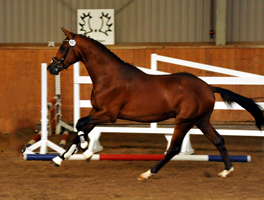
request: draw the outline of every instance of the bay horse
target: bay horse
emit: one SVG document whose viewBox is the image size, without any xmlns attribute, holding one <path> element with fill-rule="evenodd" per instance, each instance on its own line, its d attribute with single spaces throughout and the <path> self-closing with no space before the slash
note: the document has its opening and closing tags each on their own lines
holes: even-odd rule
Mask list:
<svg viewBox="0 0 264 200">
<path fill-rule="evenodd" d="M 244 97 L 229 90 L 218 87 L 214 87 L 208 84 L 194 75 L 187 73 L 178 73 L 167 75 L 152 75 L 146 74 L 134 66 L 123 61 L 102 44 L 90 38 L 72 33 L 62 27 L 62 29 L 66 36 L 56 55 L 52 60 L 47 69 L 51 74 L 56 75 L 61 71 L 78 61 L 83 62 L 90 76 L 93 83 L 93 88 L 91 94 L 91 100 L 92 108 L 89 115 L 78 120 L 76 127 L 78 133 L 70 147 L 61 155 L 56 157 L 52 161 L 53 165 L 60 166 L 63 160 L 69 159 L 79 145 L 83 151 L 84 156 L 88 161 L 94 153 L 87 149 L 88 143 L 88 134 L 96 125 L 106 123 L 114 123 L 118 119 L 123 119 L 141 122 L 159 122 L 171 118 L 175 118 L 175 126 L 170 145 L 164 158 L 158 162 L 155 166 L 139 176 L 138 180 L 144 180 L 154 175 L 173 157 L 179 153 L 183 139 L 186 134 L 193 126 L 197 126 L 209 140 L 213 143 L 220 153 L 224 161 L 225 169 L 218 176 L 225 177 L 234 170 L 226 148 L 224 139 L 213 127 L 210 122 L 210 116 L 214 109 L 215 99 L 214 93 L 219 93 L 224 101 L 231 105 L 234 101 L 247 110 L 254 118 L 259 129 L 264 125 L 264 119 L 262 110 L 252 99 Z"/>
</svg>

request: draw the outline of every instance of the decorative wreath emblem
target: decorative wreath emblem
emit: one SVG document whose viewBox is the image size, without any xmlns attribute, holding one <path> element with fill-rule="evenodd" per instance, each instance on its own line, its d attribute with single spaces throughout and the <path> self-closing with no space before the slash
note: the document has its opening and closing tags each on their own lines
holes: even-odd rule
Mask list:
<svg viewBox="0 0 264 200">
<path fill-rule="evenodd" d="M 104 14 L 104 12 L 101 13 L 103 14 L 99 17 L 101 20 L 101 25 L 99 29 L 93 29 L 92 25 L 91 24 L 91 19 L 93 18 L 90 13 L 87 14 L 83 13 L 83 16 L 81 16 L 83 23 L 79 23 L 79 24 L 81 27 L 80 31 L 84 31 L 84 35 L 87 36 L 89 35 L 87 34 L 94 32 L 98 32 L 106 35 L 107 36 L 108 36 L 108 32 L 112 32 L 111 27 L 113 24 L 114 23 L 109 23 L 111 16 L 109 16 L 109 13 Z M 88 26 L 88 30 L 85 29 L 86 24 Z"/>
</svg>

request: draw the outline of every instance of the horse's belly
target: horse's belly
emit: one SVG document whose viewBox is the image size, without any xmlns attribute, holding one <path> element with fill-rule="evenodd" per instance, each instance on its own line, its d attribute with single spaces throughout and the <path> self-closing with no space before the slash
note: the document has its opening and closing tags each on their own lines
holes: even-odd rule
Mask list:
<svg viewBox="0 0 264 200">
<path fill-rule="evenodd" d="M 149 123 L 152 122 L 157 122 L 169 119 L 175 117 L 175 114 L 165 115 L 157 115 L 153 116 L 143 115 L 138 116 L 140 115 L 126 114 L 119 114 L 121 115 L 117 118 L 119 119 L 123 119 L 132 121 L 141 122 Z"/>
<path fill-rule="evenodd" d="M 155 110 L 155 107 L 151 108 L 153 109 L 148 109 L 148 107 L 139 107 L 131 110 L 122 109 L 119 113 L 118 117 L 119 119 L 123 119 L 140 122 L 157 122 L 162 121 L 167 119 L 172 118 L 176 116 L 176 113 L 173 111 L 165 111 L 167 112 Z"/>
</svg>

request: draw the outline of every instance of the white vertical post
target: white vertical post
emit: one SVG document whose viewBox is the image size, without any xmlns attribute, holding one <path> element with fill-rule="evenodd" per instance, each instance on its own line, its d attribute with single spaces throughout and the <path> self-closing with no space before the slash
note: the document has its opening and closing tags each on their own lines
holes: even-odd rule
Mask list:
<svg viewBox="0 0 264 200">
<path fill-rule="evenodd" d="M 192 147 L 190 139 L 190 133 L 188 132 L 185 136 L 183 140 L 181 150 L 179 154 L 182 155 L 189 155 L 194 153 L 194 149 Z"/>
<path fill-rule="evenodd" d="M 151 54 L 151 70 L 153 70 L 157 71 L 157 54 Z"/>
<path fill-rule="evenodd" d="M 157 54 L 151 54 L 151 70 L 157 71 Z M 157 127 L 157 123 L 151 123 L 150 126 L 152 129 L 156 129 Z"/>
<path fill-rule="evenodd" d="M 157 128 L 157 123 L 151 123 L 150 126 L 150 128 L 155 129 Z"/>
<path fill-rule="evenodd" d="M 74 82 L 74 92 L 73 90 L 74 98 L 74 122 L 73 127 L 74 125 L 74 131 L 78 131 L 76 129 L 76 124 L 78 120 L 80 117 L 80 85 L 77 81 L 77 79 L 80 75 L 80 67 L 79 62 L 76 62 L 74 65 L 74 74 L 73 72 L 74 78 L 73 76 Z"/>
<path fill-rule="evenodd" d="M 40 154 L 46 154 L 47 150 L 47 125 L 48 121 L 47 116 L 47 65 L 46 63 L 42 63 L 41 66 L 41 139 Z"/>
<path fill-rule="evenodd" d="M 59 74 L 55 76 L 55 86 L 56 92 L 55 90 L 56 94 L 57 95 L 61 95 L 60 79 L 60 74 Z"/>
<path fill-rule="evenodd" d="M 59 98 L 57 102 L 56 103 L 56 111 L 57 109 L 56 114 L 57 122 L 55 130 L 55 132 L 57 135 L 61 133 L 61 95 L 60 78 L 60 72 L 59 74 L 55 76 L 55 94 L 60 96 L 59 97 Z"/>
</svg>

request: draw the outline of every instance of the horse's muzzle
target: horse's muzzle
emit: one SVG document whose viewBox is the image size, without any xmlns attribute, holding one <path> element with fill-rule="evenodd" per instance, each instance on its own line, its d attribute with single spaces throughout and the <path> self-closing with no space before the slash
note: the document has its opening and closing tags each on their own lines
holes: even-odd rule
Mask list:
<svg viewBox="0 0 264 200">
<path fill-rule="evenodd" d="M 59 73 L 59 68 L 57 67 L 58 66 L 53 63 L 50 63 L 48 67 L 47 68 L 48 71 L 53 75 L 58 75 Z"/>
</svg>

